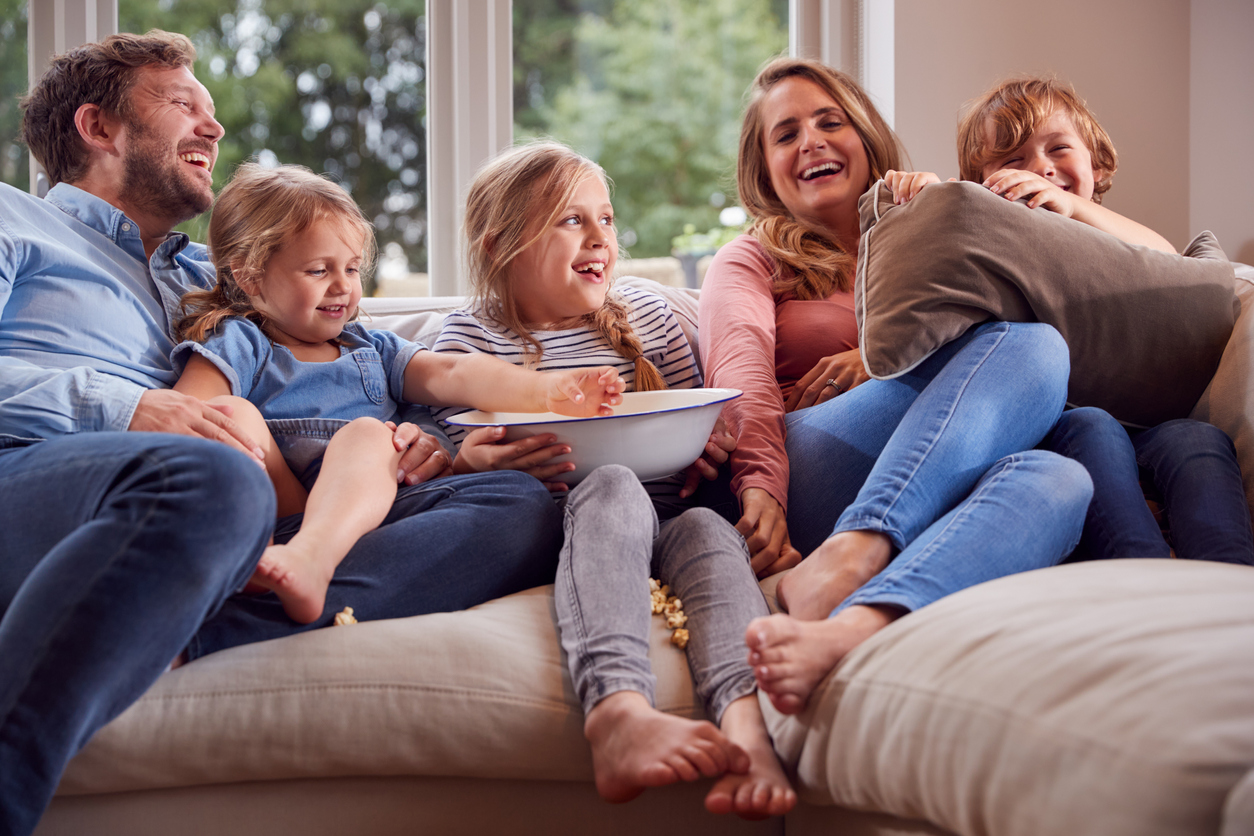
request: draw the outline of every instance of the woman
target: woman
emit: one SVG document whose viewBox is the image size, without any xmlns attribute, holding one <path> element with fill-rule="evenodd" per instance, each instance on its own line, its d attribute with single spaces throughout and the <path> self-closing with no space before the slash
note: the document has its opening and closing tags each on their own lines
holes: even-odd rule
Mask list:
<svg viewBox="0 0 1254 836">
<path fill-rule="evenodd" d="M 760 576 L 797 566 L 779 585 L 779 599 L 790 614 L 756 620 L 745 635 L 758 683 L 782 712 L 800 711 L 814 687 L 850 649 L 901 615 L 976 582 L 1059 562 L 1077 542 L 1092 488 L 1087 473 L 1073 462 L 1033 448 L 1054 424 L 1064 405 L 1069 364 L 1066 346 L 1056 331 L 1042 324 L 985 323 L 972 329 L 907 374 L 890 381 L 868 381 L 857 349 L 851 290 L 859 239 L 858 199 L 879 177 L 903 187 L 913 175 L 896 171 L 901 155 L 898 141 L 865 95 L 849 77 L 816 62 L 781 57 L 766 65 L 752 85 L 741 136 L 737 178 L 742 204 L 754 219 L 750 232 L 722 249 L 708 271 L 701 298 L 700 329 L 709 385 L 745 391 L 726 411 L 740 444 L 732 456 L 732 486 L 742 505 L 738 528 L 745 536 Z"/>
</svg>

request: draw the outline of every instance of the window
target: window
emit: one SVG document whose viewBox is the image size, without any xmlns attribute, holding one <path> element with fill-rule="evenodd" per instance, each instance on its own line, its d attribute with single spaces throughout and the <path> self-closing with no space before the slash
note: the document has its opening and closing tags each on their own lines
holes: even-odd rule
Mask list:
<svg viewBox="0 0 1254 836">
<path fill-rule="evenodd" d="M 0 181 L 25 191 L 29 189 L 29 174 L 28 153 L 19 140 L 21 112 L 17 102 L 27 89 L 27 11 L 26 0 L 0 0 Z"/>
<path fill-rule="evenodd" d="M 615 183 L 613 196 L 621 244 L 636 258 L 685 254 L 690 245 L 705 253 L 710 239 L 692 234 L 739 226 L 734 171 L 744 93 L 762 62 L 788 48 L 788 2 L 779 0 L 513 0 L 514 74 L 513 98 L 515 138 L 549 136 L 565 142 L 601 164 Z"/>
<path fill-rule="evenodd" d="M 218 118 L 226 130 L 215 172 L 215 187 L 222 187 L 240 162 L 253 159 L 264 164 L 292 163 L 330 174 L 348 190 L 375 225 L 381 253 L 379 277 L 400 279 L 427 269 L 425 3 L 420 0 L 352 0 L 315 4 L 293 0 L 118 0 L 119 31 L 143 32 L 154 27 L 184 33 L 192 39 L 198 51 L 196 74 L 214 97 Z M 203 241 L 208 215 L 192 221 L 189 233 Z"/>
</svg>

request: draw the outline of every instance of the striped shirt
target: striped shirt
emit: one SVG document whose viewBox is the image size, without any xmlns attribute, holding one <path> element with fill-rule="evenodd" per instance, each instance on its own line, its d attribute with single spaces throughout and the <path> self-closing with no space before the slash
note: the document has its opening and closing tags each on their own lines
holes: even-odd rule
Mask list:
<svg viewBox="0 0 1254 836">
<path fill-rule="evenodd" d="M 629 322 L 641 342 L 643 353 L 660 371 L 669 389 L 699 388 L 703 382 L 695 357 L 674 313 L 662 296 L 639 288 L 621 287 L 613 290 L 626 301 L 630 309 Z M 536 368 L 542 372 L 598 366 L 615 367 L 631 392 L 635 389 L 635 366 L 612 348 L 607 340 L 592 328 L 581 327 L 560 331 L 536 331 L 532 333 L 544 349 Z M 513 333 L 493 323 L 482 321 L 466 310 L 460 309 L 448 314 L 434 346 L 434 351 L 460 353 L 487 353 L 517 365 L 525 365 L 528 358 L 523 341 Z M 451 440 L 459 447 L 466 431 L 461 427 L 445 424 L 445 419 L 464 411 L 464 407 L 446 407 L 432 410 Z M 681 474 L 676 485 L 675 477 L 646 484 L 651 495 L 659 490 L 667 497 L 675 496 L 683 481 Z"/>
</svg>

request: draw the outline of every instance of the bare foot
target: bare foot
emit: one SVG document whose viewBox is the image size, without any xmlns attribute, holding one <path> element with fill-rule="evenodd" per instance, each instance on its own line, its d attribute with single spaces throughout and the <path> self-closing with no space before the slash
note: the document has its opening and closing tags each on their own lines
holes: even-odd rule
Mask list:
<svg viewBox="0 0 1254 836">
<path fill-rule="evenodd" d="M 781 606 L 796 619 L 812 621 L 828 618 L 833 610 L 851 594 L 886 567 L 892 555 L 892 543 L 885 534 L 867 531 L 848 531 L 836 534 L 826 540 L 778 583 L 777 596 Z"/>
<path fill-rule="evenodd" d="M 746 643 L 749 649 L 749 661 L 759 687 L 769 698 L 774 707 L 783 714 L 796 714 L 802 711 L 815 688 L 852 649 L 901 615 L 897 608 L 870 606 L 851 606 L 832 618 L 822 621 L 803 621 L 788 615 L 779 614 L 753 619 L 746 632 Z"/>
<path fill-rule="evenodd" d="M 723 775 L 706 796 L 705 805 L 708 811 L 718 814 L 733 812 L 745 819 L 753 820 L 785 814 L 795 806 L 797 797 L 778 760 L 764 722 L 756 695 L 751 694 L 734 701 L 723 713 L 721 728 L 731 741 L 741 746 L 749 754 L 749 770 L 744 774 L 728 773 Z"/>
<path fill-rule="evenodd" d="M 729 770 L 743 772 L 749 768 L 749 757 L 741 747 L 731 742 L 712 723 L 675 717 L 654 709 L 643 695 L 633 691 L 619 691 L 600 701 L 585 719 L 585 735 L 591 745 L 598 793 L 607 801 L 624 802 L 636 797 L 646 788 L 720 775 Z"/>
<path fill-rule="evenodd" d="M 290 544 L 272 545 L 265 550 L 250 581 L 275 593 L 279 598 L 287 615 L 298 623 L 311 623 L 321 617 L 325 604 L 325 600 L 334 567 L 323 567 L 319 561 Z"/>
</svg>

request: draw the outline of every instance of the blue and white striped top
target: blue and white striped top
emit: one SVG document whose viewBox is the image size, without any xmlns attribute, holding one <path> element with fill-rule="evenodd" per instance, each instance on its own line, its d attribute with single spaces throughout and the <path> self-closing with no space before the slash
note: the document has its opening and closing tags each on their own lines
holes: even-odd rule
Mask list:
<svg viewBox="0 0 1254 836">
<path fill-rule="evenodd" d="M 644 355 L 659 369 L 669 388 L 680 389 L 701 387 L 703 381 L 696 359 L 675 315 L 664 298 L 654 293 L 634 287 L 619 287 L 614 290 L 630 307 L 629 321 L 641 342 Z M 635 366 L 615 351 L 605 338 L 588 326 L 559 331 L 537 331 L 532 333 L 544 349 L 536 369 L 546 371 L 599 366 L 615 366 L 630 392 L 634 390 Z M 525 343 L 516 335 L 493 323 L 480 320 L 467 310 L 458 309 L 447 316 L 433 349 L 440 352 L 487 353 L 517 365 L 526 365 Z M 447 407 L 432 410 L 454 444 L 460 445 L 466 432 L 464 428 L 443 423 L 445 419 L 464 411 L 464 407 Z M 650 494 L 672 479 L 648 484 Z M 662 492 L 668 496 L 677 495 L 678 487 L 666 487 Z M 682 474 L 677 483 L 682 486 Z"/>
</svg>

